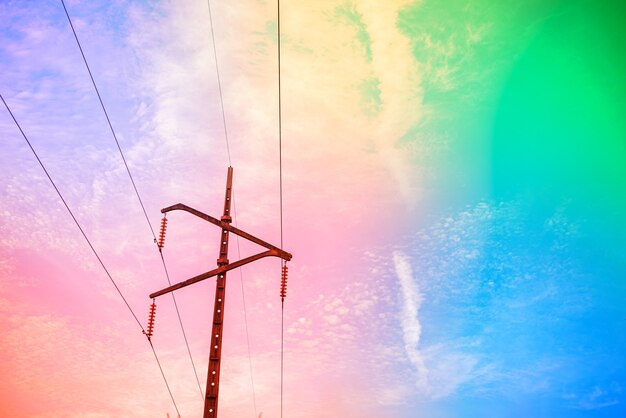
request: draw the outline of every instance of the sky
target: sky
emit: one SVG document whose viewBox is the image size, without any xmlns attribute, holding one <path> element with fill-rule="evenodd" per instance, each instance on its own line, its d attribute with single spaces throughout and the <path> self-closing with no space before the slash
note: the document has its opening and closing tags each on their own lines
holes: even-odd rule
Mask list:
<svg viewBox="0 0 626 418">
<path fill-rule="evenodd" d="M 240 228 L 278 246 L 281 239 L 279 163 L 282 154 L 283 248 L 293 254 L 284 309 L 284 417 L 296 418 L 617 417 L 626 416 L 626 118 L 626 7 L 622 1 L 544 0 L 507 1 L 465 0 L 323 0 L 312 2 L 281 1 L 281 55 L 282 149 L 279 153 L 277 3 L 260 0 L 211 3 L 212 27 L 207 2 L 184 0 L 66 0 L 67 9 L 147 214 L 147 222 L 102 109 L 60 0 L 0 1 L 0 93 L 142 326 L 147 326 L 150 293 L 169 285 L 150 227 L 158 234 L 160 209 L 180 202 L 218 218 L 222 213 L 227 166 L 234 166 L 234 221 Z M 0 415 L 22 418 L 176 417 L 200 417 L 204 405 L 171 295 L 158 297 L 153 344 L 175 400 L 175 408 L 145 336 L 64 206 L 5 107 L 1 107 L 0 124 Z M 219 408 L 220 417 L 280 417 L 280 351 L 281 341 L 280 260 L 267 258 L 228 273 Z M 170 212 L 163 256 L 173 284 L 216 267 L 220 229 L 185 212 Z M 202 391 L 206 379 L 215 282 L 212 278 L 174 292 Z M 231 236 L 230 261 L 256 253 L 261 248 Z"/>
</svg>

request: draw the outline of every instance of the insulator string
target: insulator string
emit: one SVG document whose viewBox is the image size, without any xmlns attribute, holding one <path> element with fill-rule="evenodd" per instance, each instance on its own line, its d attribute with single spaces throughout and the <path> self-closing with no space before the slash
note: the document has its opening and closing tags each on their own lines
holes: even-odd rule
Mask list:
<svg viewBox="0 0 626 418">
<path fill-rule="evenodd" d="M 167 225 L 167 219 L 165 215 L 162 219 L 159 236 L 158 245 L 159 250 L 161 253 L 164 246 L 166 233 Z"/>
<path fill-rule="evenodd" d="M 150 307 L 148 323 L 147 328 L 147 332 L 146 330 L 145 334 L 150 342 L 153 335 L 153 331 L 155 318 L 156 306 L 154 298 Z"/>
<path fill-rule="evenodd" d="M 282 267 L 281 282 L 280 292 L 281 302 L 283 302 L 286 297 L 287 284 L 288 276 L 288 267 L 286 263 L 287 262 L 285 262 Z"/>
</svg>

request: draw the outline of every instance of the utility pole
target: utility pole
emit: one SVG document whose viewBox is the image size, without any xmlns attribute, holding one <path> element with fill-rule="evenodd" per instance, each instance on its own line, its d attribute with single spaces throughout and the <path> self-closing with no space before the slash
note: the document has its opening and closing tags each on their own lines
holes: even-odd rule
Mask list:
<svg viewBox="0 0 626 418">
<path fill-rule="evenodd" d="M 231 226 L 232 219 L 231 214 L 233 168 L 229 166 L 228 170 L 223 214 L 219 220 L 180 203 L 160 210 L 163 214 L 175 210 L 184 210 L 221 228 L 219 257 L 217 261 L 217 268 L 148 295 L 152 299 L 217 275 L 210 349 L 203 418 L 217 418 L 221 357 L 221 352 L 223 336 L 223 326 L 225 299 L 226 275 L 228 271 L 265 257 L 272 256 L 288 261 L 292 258 L 291 254 L 235 227 Z M 228 259 L 228 246 L 230 232 L 266 248 L 267 250 L 258 254 L 230 263 Z M 162 225 L 161 236 L 164 237 L 165 221 Z M 159 247 L 163 247 L 163 237 L 159 243 Z"/>
</svg>

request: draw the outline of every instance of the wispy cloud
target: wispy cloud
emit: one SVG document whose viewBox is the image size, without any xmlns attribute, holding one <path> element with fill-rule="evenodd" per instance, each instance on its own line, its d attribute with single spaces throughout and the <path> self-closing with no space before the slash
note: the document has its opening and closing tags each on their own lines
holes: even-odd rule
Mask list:
<svg viewBox="0 0 626 418">
<path fill-rule="evenodd" d="M 595 386 L 588 392 L 576 394 L 572 393 L 564 395 L 563 398 L 569 403 L 572 408 L 584 410 L 594 410 L 601 409 L 620 404 L 623 390 L 620 384 L 616 382 L 613 382 L 606 386 Z"/>
<path fill-rule="evenodd" d="M 430 345 L 426 346 L 420 343 L 422 332 L 419 311 L 424 301 L 424 297 L 419 288 L 411 267 L 411 259 L 401 251 L 394 251 L 393 258 L 395 271 L 400 284 L 402 307 L 400 318 L 405 352 L 416 372 L 415 383 L 420 394 L 428 398 L 437 399 L 443 398 L 452 394 L 463 384 L 485 372 L 477 369 L 478 361 L 475 356 L 465 352 L 456 347 L 449 341 L 444 344 Z"/>
<path fill-rule="evenodd" d="M 401 322 L 405 351 L 417 372 L 417 385 L 419 390 L 425 393 L 430 392 L 428 382 L 428 370 L 425 365 L 424 359 L 419 346 L 422 329 L 419 319 L 419 310 L 423 300 L 423 296 L 419 291 L 414 280 L 408 257 L 400 251 L 396 251 L 393 255 L 395 270 L 401 286 L 402 300 Z"/>
</svg>

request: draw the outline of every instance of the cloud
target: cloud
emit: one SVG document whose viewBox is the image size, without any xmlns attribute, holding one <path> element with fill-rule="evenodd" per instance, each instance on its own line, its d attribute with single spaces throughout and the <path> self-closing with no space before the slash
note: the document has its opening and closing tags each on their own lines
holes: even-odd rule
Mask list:
<svg viewBox="0 0 626 418">
<path fill-rule="evenodd" d="M 399 139 L 420 122 L 423 116 L 422 103 L 423 94 L 420 74 L 412 53 L 412 49 L 408 38 L 397 27 L 398 12 L 411 1 L 393 1 L 393 7 L 389 7 L 389 1 L 383 6 L 378 1 L 366 1 L 361 3 L 358 9 L 363 12 L 363 21 L 371 35 L 372 65 L 372 73 L 379 83 L 381 105 L 379 113 L 372 120 L 370 128 L 374 136 L 374 143 L 386 167 L 390 172 L 405 203 L 412 207 L 419 198 L 414 180 L 414 170 L 405 150 L 397 145 Z"/>
<path fill-rule="evenodd" d="M 614 382 L 608 387 L 603 388 L 599 386 L 596 386 L 589 392 L 577 395 L 577 394 L 564 395 L 564 398 L 571 401 L 574 401 L 573 408 L 584 410 L 596 410 L 620 404 L 620 398 L 622 391 L 621 387 L 618 383 Z"/>
<path fill-rule="evenodd" d="M 475 356 L 459 350 L 449 341 L 445 344 L 441 344 L 426 346 L 420 343 L 422 332 L 419 311 L 424 302 L 424 298 L 413 275 L 411 260 L 404 252 L 397 250 L 393 254 L 393 259 L 395 271 L 400 284 L 402 307 L 400 318 L 405 353 L 415 370 L 415 383 L 420 395 L 433 399 L 438 399 L 446 397 L 454 393 L 459 386 L 475 378 L 482 373 L 477 367 L 478 361 Z"/>
<path fill-rule="evenodd" d="M 402 301 L 401 322 L 405 351 L 417 372 L 417 386 L 420 391 L 427 393 L 430 391 L 428 383 L 428 370 L 425 365 L 423 356 L 419 349 L 419 345 L 422 329 L 418 315 L 423 298 L 414 281 L 410 264 L 406 255 L 399 251 L 393 253 L 393 259 L 397 276 L 401 285 Z"/>
</svg>

